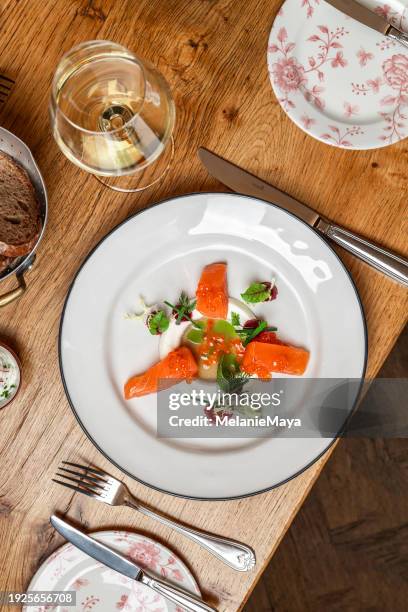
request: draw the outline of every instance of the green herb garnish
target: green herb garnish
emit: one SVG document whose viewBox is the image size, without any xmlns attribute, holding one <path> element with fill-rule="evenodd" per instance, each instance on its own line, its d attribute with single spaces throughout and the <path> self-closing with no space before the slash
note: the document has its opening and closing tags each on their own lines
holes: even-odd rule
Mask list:
<svg viewBox="0 0 408 612">
<path fill-rule="evenodd" d="M 275 299 L 277 295 L 277 289 L 275 286 L 274 282 L 254 282 L 247 288 L 245 292 L 241 294 L 242 299 L 247 303 L 257 303 L 269 301 Z"/>
<path fill-rule="evenodd" d="M 240 335 L 244 335 L 244 336 L 248 335 L 253 332 L 256 327 L 249 328 L 248 326 L 248 328 L 236 329 L 236 333 Z M 276 327 L 266 325 L 268 326 L 262 330 L 267 332 L 271 331 L 275 332 L 279 329 Z"/>
<path fill-rule="evenodd" d="M 236 338 L 236 331 L 232 324 L 227 321 L 222 319 L 219 319 L 214 321 L 213 327 L 213 331 L 218 334 L 225 338 L 230 340 Z"/>
<path fill-rule="evenodd" d="M 242 391 L 244 384 L 248 381 L 249 377 L 246 373 L 241 371 L 236 356 L 232 354 L 223 354 L 218 362 L 217 375 L 217 383 L 220 389 L 226 393 L 238 393 Z"/>
<path fill-rule="evenodd" d="M 187 335 L 187 340 L 194 343 L 199 344 L 203 342 L 205 333 L 205 329 L 206 325 L 204 321 L 198 321 L 196 322 L 196 326 L 195 328 L 190 330 Z"/>
<path fill-rule="evenodd" d="M 164 310 L 158 310 L 160 311 L 152 312 L 148 317 L 146 322 L 150 333 L 153 335 L 159 335 L 167 330 L 169 326 L 170 321 Z"/>
<path fill-rule="evenodd" d="M 237 313 L 236 312 L 232 312 L 231 315 L 231 322 L 234 327 L 240 326 L 241 325 L 240 320 L 240 315 Z"/>
<path fill-rule="evenodd" d="M 16 388 L 16 385 L 14 384 L 8 385 L 6 382 L 3 386 L 3 389 L 1 393 L 0 394 L 0 398 L 3 399 L 9 399 L 12 393 L 12 390 Z M 11 369 L 11 364 L 10 367 Z"/>
<path fill-rule="evenodd" d="M 172 309 L 173 313 L 176 317 L 176 325 L 178 325 L 184 321 L 190 321 L 193 326 L 201 329 L 199 325 L 195 324 L 197 323 L 191 319 L 191 315 L 194 310 L 196 305 L 196 299 L 190 301 L 189 297 L 183 292 L 182 292 L 178 301 L 178 305 L 174 305 L 168 301 L 163 302 Z"/>
<path fill-rule="evenodd" d="M 236 333 L 238 334 L 244 346 L 245 346 L 263 331 L 277 331 L 277 327 L 269 326 L 266 321 L 259 320 L 255 327 L 247 327 L 235 328 Z"/>
<path fill-rule="evenodd" d="M 263 283 L 259 283 L 255 282 L 248 287 L 245 292 L 241 294 L 242 299 L 247 303 L 256 303 L 263 302 L 267 300 L 269 296 L 269 292 Z"/>
<path fill-rule="evenodd" d="M 249 334 L 247 334 L 245 338 L 243 340 L 243 345 L 245 346 L 263 331 L 265 331 L 268 326 L 267 327 L 267 322 L 263 321 L 260 321 L 257 327 L 252 329 Z"/>
<path fill-rule="evenodd" d="M 193 329 L 188 332 L 187 336 L 187 340 L 195 344 L 200 344 L 203 342 L 204 336 L 204 331 L 197 329 Z"/>
</svg>

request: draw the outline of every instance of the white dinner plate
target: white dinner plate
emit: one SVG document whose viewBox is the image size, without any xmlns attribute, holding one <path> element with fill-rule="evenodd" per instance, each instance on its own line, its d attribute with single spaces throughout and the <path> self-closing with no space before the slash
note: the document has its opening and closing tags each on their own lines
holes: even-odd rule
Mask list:
<svg viewBox="0 0 408 612">
<path fill-rule="evenodd" d="M 310 359 L 305 376 L 312 378 L 363 378 L 365 370 L 367 347 L 364 315 L 356 289 L 340 259 L 318 234 L 298 218 L 275 206 L 254 198 L 233 194 L 201 193 L 170 199 L 139 213 L 118 226 L 99 243 L 82 265 L 74 280 L 65 303 L 60 330 L 60 366 L 66 392 L 73 410 L 86 433 L 101 452 L 125 472 L 150 486 L 181 496 L 210 499 L 239 497 L 263 491 L 286 481 L 313 463 L 332 444 L 333 438 L 315 437 L 302 439 L 274 437 L 257 440 L 219 438 L 197 439 L 169 439 L 156 437 L 157 416 L 155 395 L 124 401 L 123 384 L 131 376 L 145 370 L 159 359 L 159 337 L 150 335 L 142 323 L 124 318 L 127 312 L 137 309 L 140 294 L 149 303 L 175 302 L 182 289 L 193 297 L 203 266 L 216 261 L 227 261 L 229 294 L 236 298 L 253 281 L 275 277 L 279 292 L 277 300 L 257 306 L 256 314 L 277 325 L 281 337 L 288 342 L 309 349 Z"/>
<path fill-rule="evenodd" d="M 49 604 L 22 607 L 24 612 L 45 612 L 50 609 L 56 612 L 116 611 L 171 612 L 181 612 L 180 608 L 168 601 L 145 585 L 130 579 L 108 568 L 90 557 L 71 544 L 65 544 L 46 559 L 33 577 L 27 591 L 39 591 L 64 592 L 58 605 Z M 105 531 L 92 534 L 95 539 L 130 558 L 143 568 L 160 578 L 168 581 L 196 595 L 201 595 L 196 582 L 190 571 L 178 557 L 163 545 L 140 534 L 121 531 Z M 76 599 L 76 605 L 69 605 L 70 592 Z"/>
<path fill-rule="evenodd" d="M 408 135 L 408 52 L 406 48 L 340 12 L 323 0 L 285 0 L 275 20 L 270 35 L 268 49 L 268 65 L 272 86 L 280 104 L 289 117 L 301 128 L 315 138 L 331 145 L 348 149 L 367 149 L 383 147 L 399 141 Z M 385 3 L 374 0 L 360 0 L 363 4 L 400 29 L 407 31 L 406 2 L 399 0 L 389 0 Z"/>
</svg>

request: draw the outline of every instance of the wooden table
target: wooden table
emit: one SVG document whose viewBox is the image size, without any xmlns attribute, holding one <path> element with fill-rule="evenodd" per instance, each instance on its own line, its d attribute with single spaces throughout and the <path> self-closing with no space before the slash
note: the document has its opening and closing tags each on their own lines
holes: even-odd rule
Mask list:
<svg viewBox="0 0 408 612">
<path fill-rule="evenodd" d="M 281 110 L 270 88 L 265 56 L 268 34 L 280 2 L 273 0 L 248 0 L 239 4 L 231 0 L 145 0 L 116 2 L 104 0 L 2 0 L 0 7 L 0 71 L 16 78 L 15 90 L 1 111 L 0 124 L 19 135 L 33 150 L 48 186 L 50 206 L 48 227 L 34 269 L 27 278 L 30 288 L 20 301 L 0 311 L 0 337 L 12 344 L 23 359 L 24 385 L 18 400 L 0 413 L 1 468 L 0 473 L 0 590 L 23 590 L 37 567 L 62 541 L 49 525 L 49 516 L 55 509 L 91 529 L 119 526 L 143 531 L 166 543 L 182 556 L 197 576 L 204 594 L 225 612 L 240 609 L 327 460 L 329 453 L 301 476 L 275 490 L 255 497 L 229 502 L 195 502 L 164 495 L 126 479 L 141 499 L 188 523 L 244 541 L 255 547 L 258 563 L 255 570 L 245 575 L 236 573 L 184 539 L 128 509 L 109 509 L 54 485 L 50 481 L 60 459 L 93 461 L 120 478 L 121 474 L 97 452 L 77 424 L 65 397 L 58 372 L 57 338 L 60 315 L 67 289 L 80 262 L 105 233 L 135 211 L 167 196 L 202 190 L 223 191 L 222 185 L 211 179 L 198 161 L 195 150 L 202 144 L 252 171 L 349 228 L 402 253 L 406 247 L 407 221 L 408 140 L 382 150 L 362 152 L 343 151 L 317 142 L 295 127 Z M 62 53 L 81 41 L 97 38 L 118 41 L 156 64 L 171 84 L 177 107 L 175 164 L 164 183 L 139 195 L 115 195 L 66 160 L 50 136 L 47 107 L 52 74 Z M 358 286 L 366 312 L 369 336 L 368 376 L 375 376 L 407 319 L 407 291 L 348 255 L 340 253 Z M 1 283 L 2 291 L 14 283 Z"/>
</svg>

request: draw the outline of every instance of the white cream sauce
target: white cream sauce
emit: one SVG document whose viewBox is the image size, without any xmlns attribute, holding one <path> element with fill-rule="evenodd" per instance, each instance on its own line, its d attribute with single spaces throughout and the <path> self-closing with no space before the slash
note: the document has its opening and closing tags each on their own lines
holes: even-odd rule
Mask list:
<svg viewBox="0 0 408 612">
<path fill-rule="evenodd" d="M 5 347 L 0 345 L 0 408 L 9 403 L 16 393 L 20 383 L 20 370 L 17 361 L 10 351 Z"/>
</svg>

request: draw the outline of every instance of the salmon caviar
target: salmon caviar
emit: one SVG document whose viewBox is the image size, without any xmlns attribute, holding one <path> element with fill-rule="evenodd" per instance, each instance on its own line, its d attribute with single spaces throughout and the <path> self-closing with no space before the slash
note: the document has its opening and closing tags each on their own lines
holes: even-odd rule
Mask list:
<svg viewBox="0 0 408 612">
<path fill-rule="evenodd" d="M 235 354 L 240 362 L 245 350 L 239 338 L 227 338 L 226 336 L 214 331 L 214 320 L 208 319 L 203 340 L 197 350 L 200 360 L 205 367 L 209 367 L 217 364 L 222 354 Z"/>
</svg>

